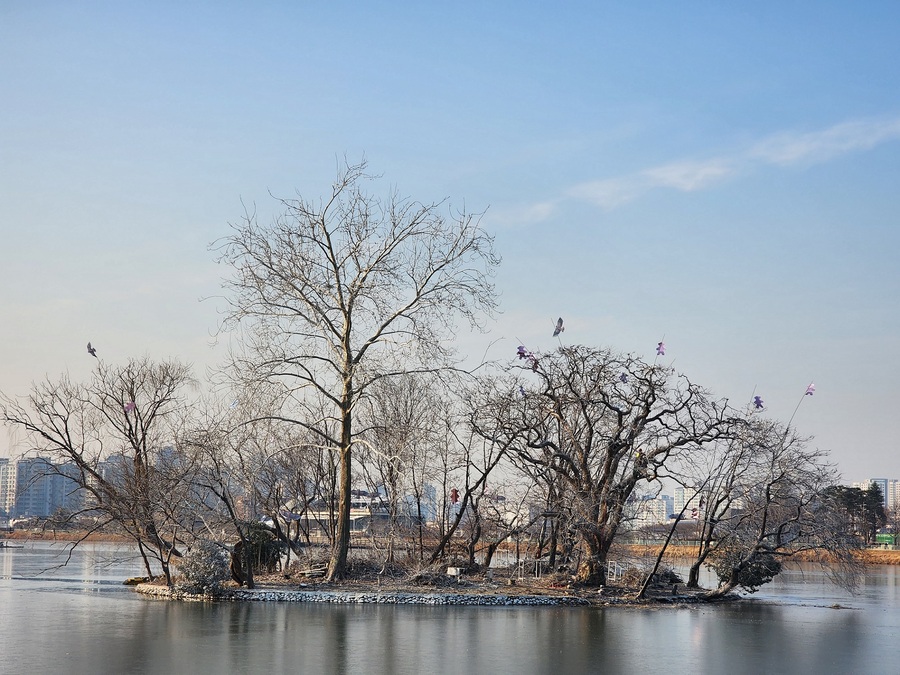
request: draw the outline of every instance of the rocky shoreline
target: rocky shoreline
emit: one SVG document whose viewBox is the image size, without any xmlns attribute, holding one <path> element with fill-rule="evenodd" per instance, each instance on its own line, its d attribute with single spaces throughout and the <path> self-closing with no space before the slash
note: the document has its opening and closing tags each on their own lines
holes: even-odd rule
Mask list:
<svg viewBox="0 0 900 675">
<path fill-rule="evenodd" d="M 297 602 L 343 604 L 433 605 L 521 606 L 585 606 L 594 604 L 584 597 L 570 596 L 556 596 L 459 593 L 420 593 L 400 592 L 316 591 L 258 589 L 252 590 L 241 589 L 227 590 L 221 595 L 215 597 L 203 594 L 190 594 L 154 584 L 145 583 L 136 585 L 135 590 L 142 594 L 159 598 L 189 601 L 246 601 L 269 602 Z"/>
<path fill-rule="evenodd" d="M 599 589 L 581 589 L 559 593 L 536 593 L 523 589 L 517 592 L 508 593 L 486 588 L 474 587 L 466 590 L 424 591 L 405 589 L 308 589 L 260 587 L 255 589 L 227 588 L 217 595 L 188 593 L 158 584 L 145 582 L 134 585 L 135 591 L 151 598 L 197 602 L 292 602 L 340 604 L 426 605 L 431 606 L 496 606 L 595 607 L 614 606 L 692 605 L 705 602 L 699 594 L 684 592 L 677 594 L 670 591 L 663 593 L 657 591 L 645 599 L 637 600 L 633 597 L 634 590 L 606 587 Z M 715 601 L 737 600 L 739 595 Z"/>
</svg>

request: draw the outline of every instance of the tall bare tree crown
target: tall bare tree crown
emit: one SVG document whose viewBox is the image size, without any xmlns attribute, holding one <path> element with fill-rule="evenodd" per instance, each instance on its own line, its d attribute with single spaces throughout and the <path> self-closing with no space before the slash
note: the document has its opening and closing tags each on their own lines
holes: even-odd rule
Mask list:
<svg viewBox="0 0 900 675">
<path fill-rule="evenodd" d="M 302 198 L 278 200 L 284 212 L 271 223 L 263 226 L 250 212 L 232 228 L 232 234 L 219 243 L 220 262 L 228 264 L 235 273 L 224 284 L 231 293 L 225 327 L 240 325 L 249 332 L 257 366 L 268 365 L 273 376 L 286 363 L 297 369 L 296 377 L 315 387 L 324 375 L 344 379 L 365 370 L 370 376 L 388 372 L 434 368 L 453 357 L 452 342 L 460 318 L 475 327 L 497 307 L 492 274 L 499 261 L 490 236 L 480 227 L 479 216 L 465 213 L 443 215 L 444 202 L 424 204 L 391 193 L 385 200 L 368 194 L 363 187 L 372 179 L 363 163 L 344 167 L 327 199 L 315 202 Z"/>
</svg>

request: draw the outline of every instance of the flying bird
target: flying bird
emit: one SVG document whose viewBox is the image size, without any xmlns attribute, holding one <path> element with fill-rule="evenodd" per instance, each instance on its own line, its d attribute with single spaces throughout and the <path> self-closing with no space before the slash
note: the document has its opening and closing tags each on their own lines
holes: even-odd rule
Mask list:
<svg viewBox="0 0 900 675">
<path fill-rule="evenodd" d="M 87 344 L 87 350 L 90 355 L 96 357 L 94 358 L 98 358 L 96 353 L 96 349 L 92 347 L 91 343 L 89 341 Z"/>
<path fill-rule="evenodd" d="M 560 317 L 556 323 L 555 329 L 553 333 L 553 337 L 558 336 L 562 331 L 563 333 L 565 329 L 563 325 L 563 319 Z"/>
<path fill-rule="evenodd" d="M 757 395 L 758 396 L 754 396 L 753 403 L 756 409 L 763 409 L 764 407 L 764 402 L 761 398 L 761 397 Z"/>
<path fill-rule="evenodd" d="M 665 351 L 666 347 L 664 342 L 660 341 L 657 346 L 657 350 L 656 351 L 658 356 L 662 356 L 665 355 Z"/>
<path fill-rule="evenodd" d="M 815 391 L 815 387 L 814 383 L 810 383 L 807 388 L 805 394 L 806 395 L 810 396 L 814 395 Z"/>
</svg>

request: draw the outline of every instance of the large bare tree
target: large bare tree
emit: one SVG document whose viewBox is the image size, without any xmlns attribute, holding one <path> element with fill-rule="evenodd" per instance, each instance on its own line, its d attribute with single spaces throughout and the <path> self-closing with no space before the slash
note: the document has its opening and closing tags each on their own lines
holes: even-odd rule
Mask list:
<svg viewBox="0 0 900 675">
<path fill-rule="evenodd" d="M 578 569 L 578 579 L 588 583 L 601 581 L 609 549 L 625 517 L 625 506 L 639 484 L 655 481 L 676 454 L 693 452 L 730 434 L 733 424 L 727 404 L 712 399 L 706 392 L 669 368 L 607 350 L 568 345 L 544 356 L 532 355 L 525 359 L 523 389 L 510 387 L 507 396 L 517 401 L 513 406 L 501 401 L 485 411 L 486 427 L 475 421 L 482 435 L 506 447 L 510 457 L 533 470 L 552 471 L 565 485 L 571 511 L 570 524 L 577 532 L 584 554 Z M 498 427 L 498 409 L 508 416 Z"/>
<path fill-rule="evenodd" d="M 134 539 L 143 558 L 148 575 L 152 575 L 150 560 L 157 560 L 169 584 L 172 580 L 170 562 L 192 526 L 192 515 L 185 511 L 195 462 L 177 446 L 188 412 L 187 390 L 193 383 L 189 367 L 175 360 L 157 362 L 145 357 L 117 367 L 100 361 L 88 383 L 74 382 L 67 376 L 34 384 L 28 397 L 21 399 L 0 396 L 0 420 L 24 432 L 30 451 L 54 461 L 73 464 L 76 469 L 66 474 L 89 495 L 86 510 L 100 516 L 100 523 L 113 521 Z"/>
<path fill-rule="evenodd" d="M 481 229 L 478 217 L 463 212 L 444 215 L 444 202 L 422 204 L 392 192 L 383 200 L 366 191 L 366 162 L 342 167 L 327 199 L 313 201 L 302 198 L 278 200 L 283 212 L 269 224 L 261 224 L 254 213 L 247 213 L 219 245 L 220 261 L 234 268 L 225 286 L 230 292 L 226 327 L 240 326 L 241 345 L 233 353 L 231 369 L 243 383 L 278 382 L 283 388 L 282 408 L 274 414 L 315 432 L 322 444 L 339 454 L 339 509 L 336 535 L 328 571 L 329 580 L 345 575 L 350 536 L 350 507 L 355 408 L 373 382 L 402 373 L 440 369 L 453 363 L 452 341 L 459 318 L 477 327 L 481 316 L 494 310 L 496 300 L 491 278 L 497 260 L 492 239 Z M 322 401 L 329 407 L 324 416 L 320 413 Z"/>
</svg>

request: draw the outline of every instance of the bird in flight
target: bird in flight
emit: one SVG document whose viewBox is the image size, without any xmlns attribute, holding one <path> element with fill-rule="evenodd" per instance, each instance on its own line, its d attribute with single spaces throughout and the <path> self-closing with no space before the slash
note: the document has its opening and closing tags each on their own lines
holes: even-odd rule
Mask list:
<svg viewBox="0 0 900 675">
<path fill-rule="evenodd" d="M 554 337 L 558 336 L 562 331 L 563 333 L 565 329 L 563 325 L 563 319 L 560 317 L 556 323 L 555 329 L 553 333 Z"/>
<path fill-rule="evenodd" d="M 764 402 L 761 397 L 757 395 L 758 396 L 754 396 L 753 403 L 756 409 L 763 409 L 764 407 Z"/>
<path fill-rule="evenodd" d="M 89 341 L 87 344 L 87 350 L 90 355 L 96 357 L 94 358 L 98 358 L 96 353 L 96 349 L 92 347 L 91 343 Z"/>
</svg>

